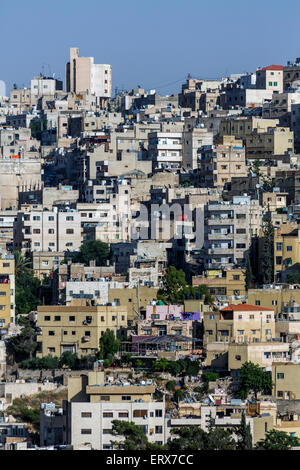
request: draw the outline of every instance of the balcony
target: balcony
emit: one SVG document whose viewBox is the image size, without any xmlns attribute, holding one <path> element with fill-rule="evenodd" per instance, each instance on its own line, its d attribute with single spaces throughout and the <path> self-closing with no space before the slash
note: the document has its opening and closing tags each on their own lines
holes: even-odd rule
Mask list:
<svg viewBox="0 0 300 470">
<path fill-rule="evenodd" d="M 207 222 L 209 226 L 213 225 L 218 226 L 222 225 L 222 226 L 226 225 L 230 226 L 233 225 L 234 221 L 233 217 L 226 217 L 228 218 L 222 217 L 218 218 L 209 218 L 207 221 Z"/>
</svg>

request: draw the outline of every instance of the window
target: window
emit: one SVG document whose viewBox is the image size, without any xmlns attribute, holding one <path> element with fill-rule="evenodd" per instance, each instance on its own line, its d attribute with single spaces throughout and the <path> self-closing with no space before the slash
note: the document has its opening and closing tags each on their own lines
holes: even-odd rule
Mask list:
<svg viewBox="0 0 300 470">
<path fill-rule="evenodd" d="M 157 409 L 156 411 L 155 409 L 155 417 L 162 417 L 162 410 L 161 409 Z"/>
<path fill-rule="evenodd" d="M 54 216 L 49 216 L 48 219 L 48 221 L 54 221 Z"/>
<path fill-rule="evenodd" d="M 84 418 L 90 418 L 92 417 L 92 413 L 90 412 L 81 412 L 81 417 Z"/>
<path fill-rule="evenodd" d="M 69 320 L 70 322 L 74 322 L 75 320 L 75 316 L 69 316 Z"/>
<path fill-rule="evenodd" d="M 276 250 L 278 251 L 282 251 L 282 243 L 278 243 L 277 241 L 276 246 Z"/>
<path fill-rule="evenodd" d="M 249 319 L 254 319 L 254 315 L 252 314 L 250 314 L 249 317 Z"/>
<path fill-rule="evenodd" d="M 73 221 L 74 219 L 74 217 L 72 216 L 67 216 L 66 219 L 66 221 Z"/>
<path fill-rule="evenodd" d="M 277 397 L 281 398 L 282 396 L 283 398 L 283 391 L 277 391 Z"/>
<path fill-rule="evenodd" d="M 282 263 L 282 257 L 278 256 L 276 258 L 276 263 L 277 265 L 281 265 Z"/>
<path fill-rule="evenodd" d="M 66 229 L 66 234 L 73 234 L 74 233 L 74 229 Z"/>
<path fill-rule="evenodd" d="M 209 318 L 210 320 L 214 320 L 215 316 L 214 315 L 210 315 Z"/>
<path fill-rule="evenodd" d="M 255 303 L 256 306 L 260 306 L 260 300 L 256 300 Z"/>
<path fill-rule="evenodd" d="M 54 336 L 55 334 L 55 332 L 53 331 L 49 331 L 48 334 L 50 336 Z"/>
<path fill-rule="evenodd" d="M 130 401 L 131 399 L 131 397 L 129 396 L 122 396 L 122 401 Z"/>
<path fill-rule="evenodd" d="M 277 373 L 277 379 L 284 379 L 284 373 Z"/>
<path fill-rule="evenodd" d="M 287 246 L 287 251 L 292 251 L 292 246 Z"/>
<path fill-rule="evenodd" d="M 103 429 L 102 432 L 104 434 L 111 434 L 111 431 L 113 430 L 109 429 Z"/>
<path fill-rule="evenodd" d="M 118 417 L 121 418 L 128 418 L 129 415 L 128 412 L 119 412 Z"/>
<path fill-rule="evenodd" d="M 103 412 L 103 418 L 112 418 L 113 416 L 113 412 Z"/>
<path fill-rule="evenodd" d="M 33 229 L 33 234 L 40 234 L 40 229 Z"/>
<path fill-rule="evenodd" d="M 61 316 L 55 316 L 54 319 L 54 321 L 61 321 Z"/>
<path fill-rule="evenodd" d="M 33 221 L 39 221 L 40 220 L 40 216 L 33 216 Z"/>
<path fill-rule="evenodd" d="M 265 332 L 266 335 L 270 335 L 271 334 L 271 330 L 270 329 L 266 329 Z"/>
<path fill-rule="evenodd" d="M 92 434 L 92 430 L 90 429 L 81 429 L 81 434 Z M 104 430 L 103 431 L 104 433 Z"/>
<path fill-rule="evenodd" d="M 6 292 L 2 291 L 0 292 L 0 296 L 6 296 Z"/>
<path fill-rule="evenodd" d="M 50 234 L 54 234 L 55 230 L 54 232 L 54 229 L 48 229 L 48 233 Z"/>
<path fill-rule="evenodd" d="M 49 347 L 48 350 L 49 353 L 55 353 L 55 347 Z"/>
<path fill-rule="evenodd" d="M 50 316 L 44 316 L 44 321 L 50 321 Z"/>
<path fill-rule="evenodd" d="M 106 395 L 104 396 L 100 396 L 100 401 L 110 401 L 110 396 Z"/>
<path fill-rule="evenodd" d="M 238 275 L 233 275 L 233 280 L 237 281 L 240 280 L 240 276 Z"/>
<path fill-rule="evenodd" d="M 133 415 L 133 417 L 142 417 L 146 416 L 147 418 L 147 410 L 134 410 Z"/>
<path fill-rule="evenodd" d="M 163 431 L 162 426 L 155 426 L 155 434 L 162 434 Z"/>
<path fill-rule="evenodd" d="M 244 330 L 238 330 L 238 335 L 243 335 L 244 334 Z"/>
</svg>

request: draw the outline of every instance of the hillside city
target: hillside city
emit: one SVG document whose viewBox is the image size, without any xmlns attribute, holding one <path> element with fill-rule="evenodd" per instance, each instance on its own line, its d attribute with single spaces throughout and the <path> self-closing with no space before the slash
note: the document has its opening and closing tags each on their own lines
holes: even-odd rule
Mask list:
<svg viewBox="0 0 300 470">
<path fill-rule="evenodd" d="M 64 81 L 43 73 L 33 77 L 28 87 L 20 88 L 16 83 L 8 93 L 4 82 L 0 80 L 0 450 L 157 450 L 178 452 L 188 450 L 287 450 L 300 448 L 300 57 L 283 65 L 266 64 L 253 71 L 217 79 L 194 78 L 189 73 L 176 94 L 166 95 L 140 88 L 112 90 L 112 67 L 108 64 L 96 64 L 93 57 L 82 57 L 77 47 L 70 48 Z"/>
</svg>

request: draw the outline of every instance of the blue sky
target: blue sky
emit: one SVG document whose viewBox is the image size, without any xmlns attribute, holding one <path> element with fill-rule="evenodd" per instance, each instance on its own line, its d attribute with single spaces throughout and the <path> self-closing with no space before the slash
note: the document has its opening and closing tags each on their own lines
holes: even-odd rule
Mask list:
<svg viewBox="0 0 300 470">
<path fill-rule="evenodd" d="M 129 89 L 140 85 L 147 89 L 153 88 L 162 93 L 177 92 L 189 72 L 193 77 L 217 78 L 235 73 L 255 71 L 257 67 L 272 64 L 286 64 L 287 60 L 293 60 L 300 55 L 299 27 L 300 5 L 299 0 L 290 0 L 285 6 L 280 0 L 217 0 L 210 2 L 202 0 L 106 0 L 53 0 L 44 2 L 40 0 L 15 0 L 11 2 L 0 0 L 1 31 L 0 78 L 6 82 L 8 91 L 15 82 L 19 87 L 29 86 L 31 77 L 42 72 L 48 75 L 54 73 L 65 81 L 64 72 L 70 47 L 78 47 L 81 56 L 95 56 L 95 63 L 108 63 L 112 65 L 113 87 Z"/>
</svg>

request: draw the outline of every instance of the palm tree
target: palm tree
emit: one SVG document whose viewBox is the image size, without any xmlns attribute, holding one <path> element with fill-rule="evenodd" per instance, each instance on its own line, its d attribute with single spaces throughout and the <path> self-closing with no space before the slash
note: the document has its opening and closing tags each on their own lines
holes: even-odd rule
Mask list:
<svg viewBox="0 0 300 470">
<path fill-rule="evenodd" d="M 32 272 L 30 259 L 27 258 L 22 255 L 21 251 L 16 251 L 15 253 L 14 251 L 15 265 L 15 272 L 16 278 L 20 278 L 20 276 L 26 274 L 24 273 L 29 274 Z"/>
</svg>

